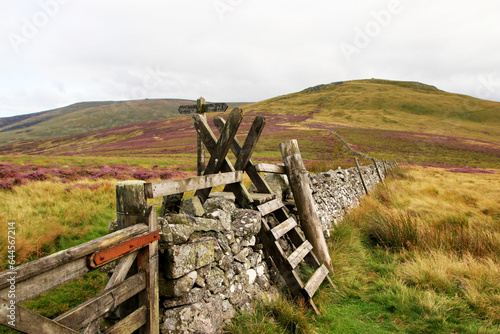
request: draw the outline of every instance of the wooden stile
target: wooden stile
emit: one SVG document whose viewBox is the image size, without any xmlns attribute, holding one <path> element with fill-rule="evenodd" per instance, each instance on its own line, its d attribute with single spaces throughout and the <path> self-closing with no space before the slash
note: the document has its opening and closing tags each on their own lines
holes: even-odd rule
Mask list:
<svg viewBox="0 0 500 334">
<path fill-rule="evenodd" d="M 286 168 L 290 186 L 293 194 L 299 215 L 301 225 L 307 238 L 314 247 L 313 251 L 320 260 L 333 272 L 332 264 L 325 239 L 323 233 L 320 220 L 315 209 L 315 205 L 310 187 L 310 183 L 307 171 L 304 166 L 296 140 L 280 143 L 281 151 Z"/>
<path fill-rule="evenodd" d="M 217 174 L 213 174 L 193 177 L 175 180 L 170 180 L 146 183 L 145 186 L 145 194 L 147 198 L 153 198 L 175 194 L 191 191 L 204 188 L 210 188 L 227 184 L 241 182 L 243 179 L 243 171 L 235 171 L 233 172 L 228 172 Z"/>
</svg>

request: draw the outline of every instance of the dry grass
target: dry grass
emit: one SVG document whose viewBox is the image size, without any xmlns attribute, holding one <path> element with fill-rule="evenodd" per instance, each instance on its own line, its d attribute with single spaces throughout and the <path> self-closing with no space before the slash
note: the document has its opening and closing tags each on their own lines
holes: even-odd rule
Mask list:
<svg viewBox="0 0 500 334">
<path fill-rule="evenodd" d="M 7 222 L 15 222 L 16 232 L 16 263 L 23 263 L 30 259 L 37 258 L 82 242 L 87 241 L 107 233 L 107 223 L 112 220 L 115 213 L 115 197 L 114 182 L 109 180 L 103 181 L 90 181 L 82 180 L 69 183 L 63 183 L 47 181 L 33 182 L 24 185 L 16 186 L 12 191 L 0 191 L 0 233 L 7 236 Z M 0 244 L 0 252 L 6 254 L 6 243 L 3 238 Z M 1 265 L 5 265 L 4 258 Z"/>
</svg>

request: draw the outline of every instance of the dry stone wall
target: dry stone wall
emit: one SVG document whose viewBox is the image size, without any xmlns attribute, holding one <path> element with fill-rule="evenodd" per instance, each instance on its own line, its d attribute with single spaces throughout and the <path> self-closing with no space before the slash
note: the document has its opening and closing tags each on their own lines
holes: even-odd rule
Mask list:
<svg viewBox="0 0 500 334">
<path fill-rule="evenodd" d="M 197 196 L 183 200 L 180 206 L 180 213 L 167 213 L 162 217 L 158 218 L 161 238 L 159 246 L 159 284 L 161 321 L 160 326 L 161 333 L 221 333 L 225 324 L 233 318 L 237 310 L 250 309 L 252 301 L 277 295 L 280 277 L 265 254 L 258 236 L 261 226 L 261 214 L 257 211 L 237 208 L 233 201 L 222 198 L 210 198 L 202 205 Z M 358 204 L 361 197 L 365 194 L 357 168 L 344 170 L 338 169 L 310 176 L 311 188 L 325 235 L 329 237 L 329 232 L 343 217 L 348 210 Z M 292 196 L 286 176 L 277 174 L 266 174 L 265 179 L 278 197 L 282 199 L 292 211 L 291 214 L 298 218 L 289 204 Z M 360 167 L 368 189 L 372 189 L 380 181 L 374 165 Z M 290 245 L 281 244 L 285 252 L 292 252 Z M 278 223 L 269 216 L 269 224 L 273 226 Z M 116 224 L 110 224 L 110 232 L 117 228 Z"/>
<path fill-rule="evenodd" d="M 329 231 L 342 220 L 348 210 L 359 204 L 359 200 L 365 193 L 359 173 L 356 167 L 346 169 L 329 170 L 328 172 L 310 175 L 311 188 L 316 205 L 317 211 L 320 218 L 325 236 L 329 237 Z M 380 181 L 374 164 L 360 167 L 368 191 L 374 188 Z M 379 167 L 380 173 L 383 179 L 385 178 L 385 170 L 380 164 Z M 395 163 L 388 162 L 385 169 L 395 167 Z"/>
<path fill-rule="evenodd" d="M 183 201 L 181 208 L 182 214 L 168 214 L 160 219 L 160 295 L 162 320 L 160 327 L 162 333 L 220 333 L 226 321 L 230 320 L 237 310 L 251 309 L 251 301 L 277 294 L 277 290 L 271 282 L 268 265 L 265 261 L 262 246 L 258 241 L 258 234 L 261 224 L 261 214 L 257 211 L 236 208 L 235 204 L 227 199 L 217 198 L 208 199 L 203 206 L 196 197 Z"/>
</svg>

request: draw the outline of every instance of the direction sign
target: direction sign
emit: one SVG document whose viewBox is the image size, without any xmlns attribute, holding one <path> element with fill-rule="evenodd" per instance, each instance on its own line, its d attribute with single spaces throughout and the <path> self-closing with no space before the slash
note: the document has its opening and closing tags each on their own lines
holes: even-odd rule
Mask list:
<svg viewBox="0 0 500 334">
<path fill-rule="evenodd" d="M 201 113 L 206 112 L 223 112 L 227 110 L 228 106 L 226 103 L 211 103 L 207 104 L 202 104 Z M 178 112 L 181 114 L 187 114 L 198 113 L 198 110 L 197 105 L 185 105 L 178 108 Z"/>
</svg>

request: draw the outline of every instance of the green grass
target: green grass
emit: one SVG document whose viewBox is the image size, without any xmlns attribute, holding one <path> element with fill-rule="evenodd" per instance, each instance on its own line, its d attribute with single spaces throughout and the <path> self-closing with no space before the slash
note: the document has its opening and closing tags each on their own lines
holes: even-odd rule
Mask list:
<svg viewBox="0 0 500 334">
<path fill-rule="evenodd" d="M 320 307 L 321 315 L 310 316 L 309 320 L 316 333 L 500 333 L 500 253 L 497 248 L 499 237 L 491 238 L 492 245 L 485 247 L 484 235 L 495 235 L 500 228 L 500 190 L 489 186 L 500 182 L 500 172 L 488 175 L 448 173 L 440 169 L 423 169 L 414 167 L 408 170 L 396 169 L 384 186 L 380 186 L 346 217 L 342 223 L 332 230 L 329 246 L 335 273 L 332 277 L 334 288 L 324 283 L 315 296 L 315 303 Z M 251 322 L 246 322 L 248 314 L 240 315 L 235 321 L 249 333 L 275 333 L 276 329 L 256 327 L 252 324 L 274 323 L 272 313 L 265 311 L 254 313 Z M 462 237 L 456 238 L 447 237 L 443 231 L 444 225 L 456 235 L 456 229 L 462 229 Z M 294 333 L 291 329 L 279 328 L 279 333 Z M 259 308 L 267 311 L 270 306 L 265 304 Z M 470 247 L 476 243 L 484 247 Z M 287 300 L 292 306 L 296 302 Z"/>
</svg>

